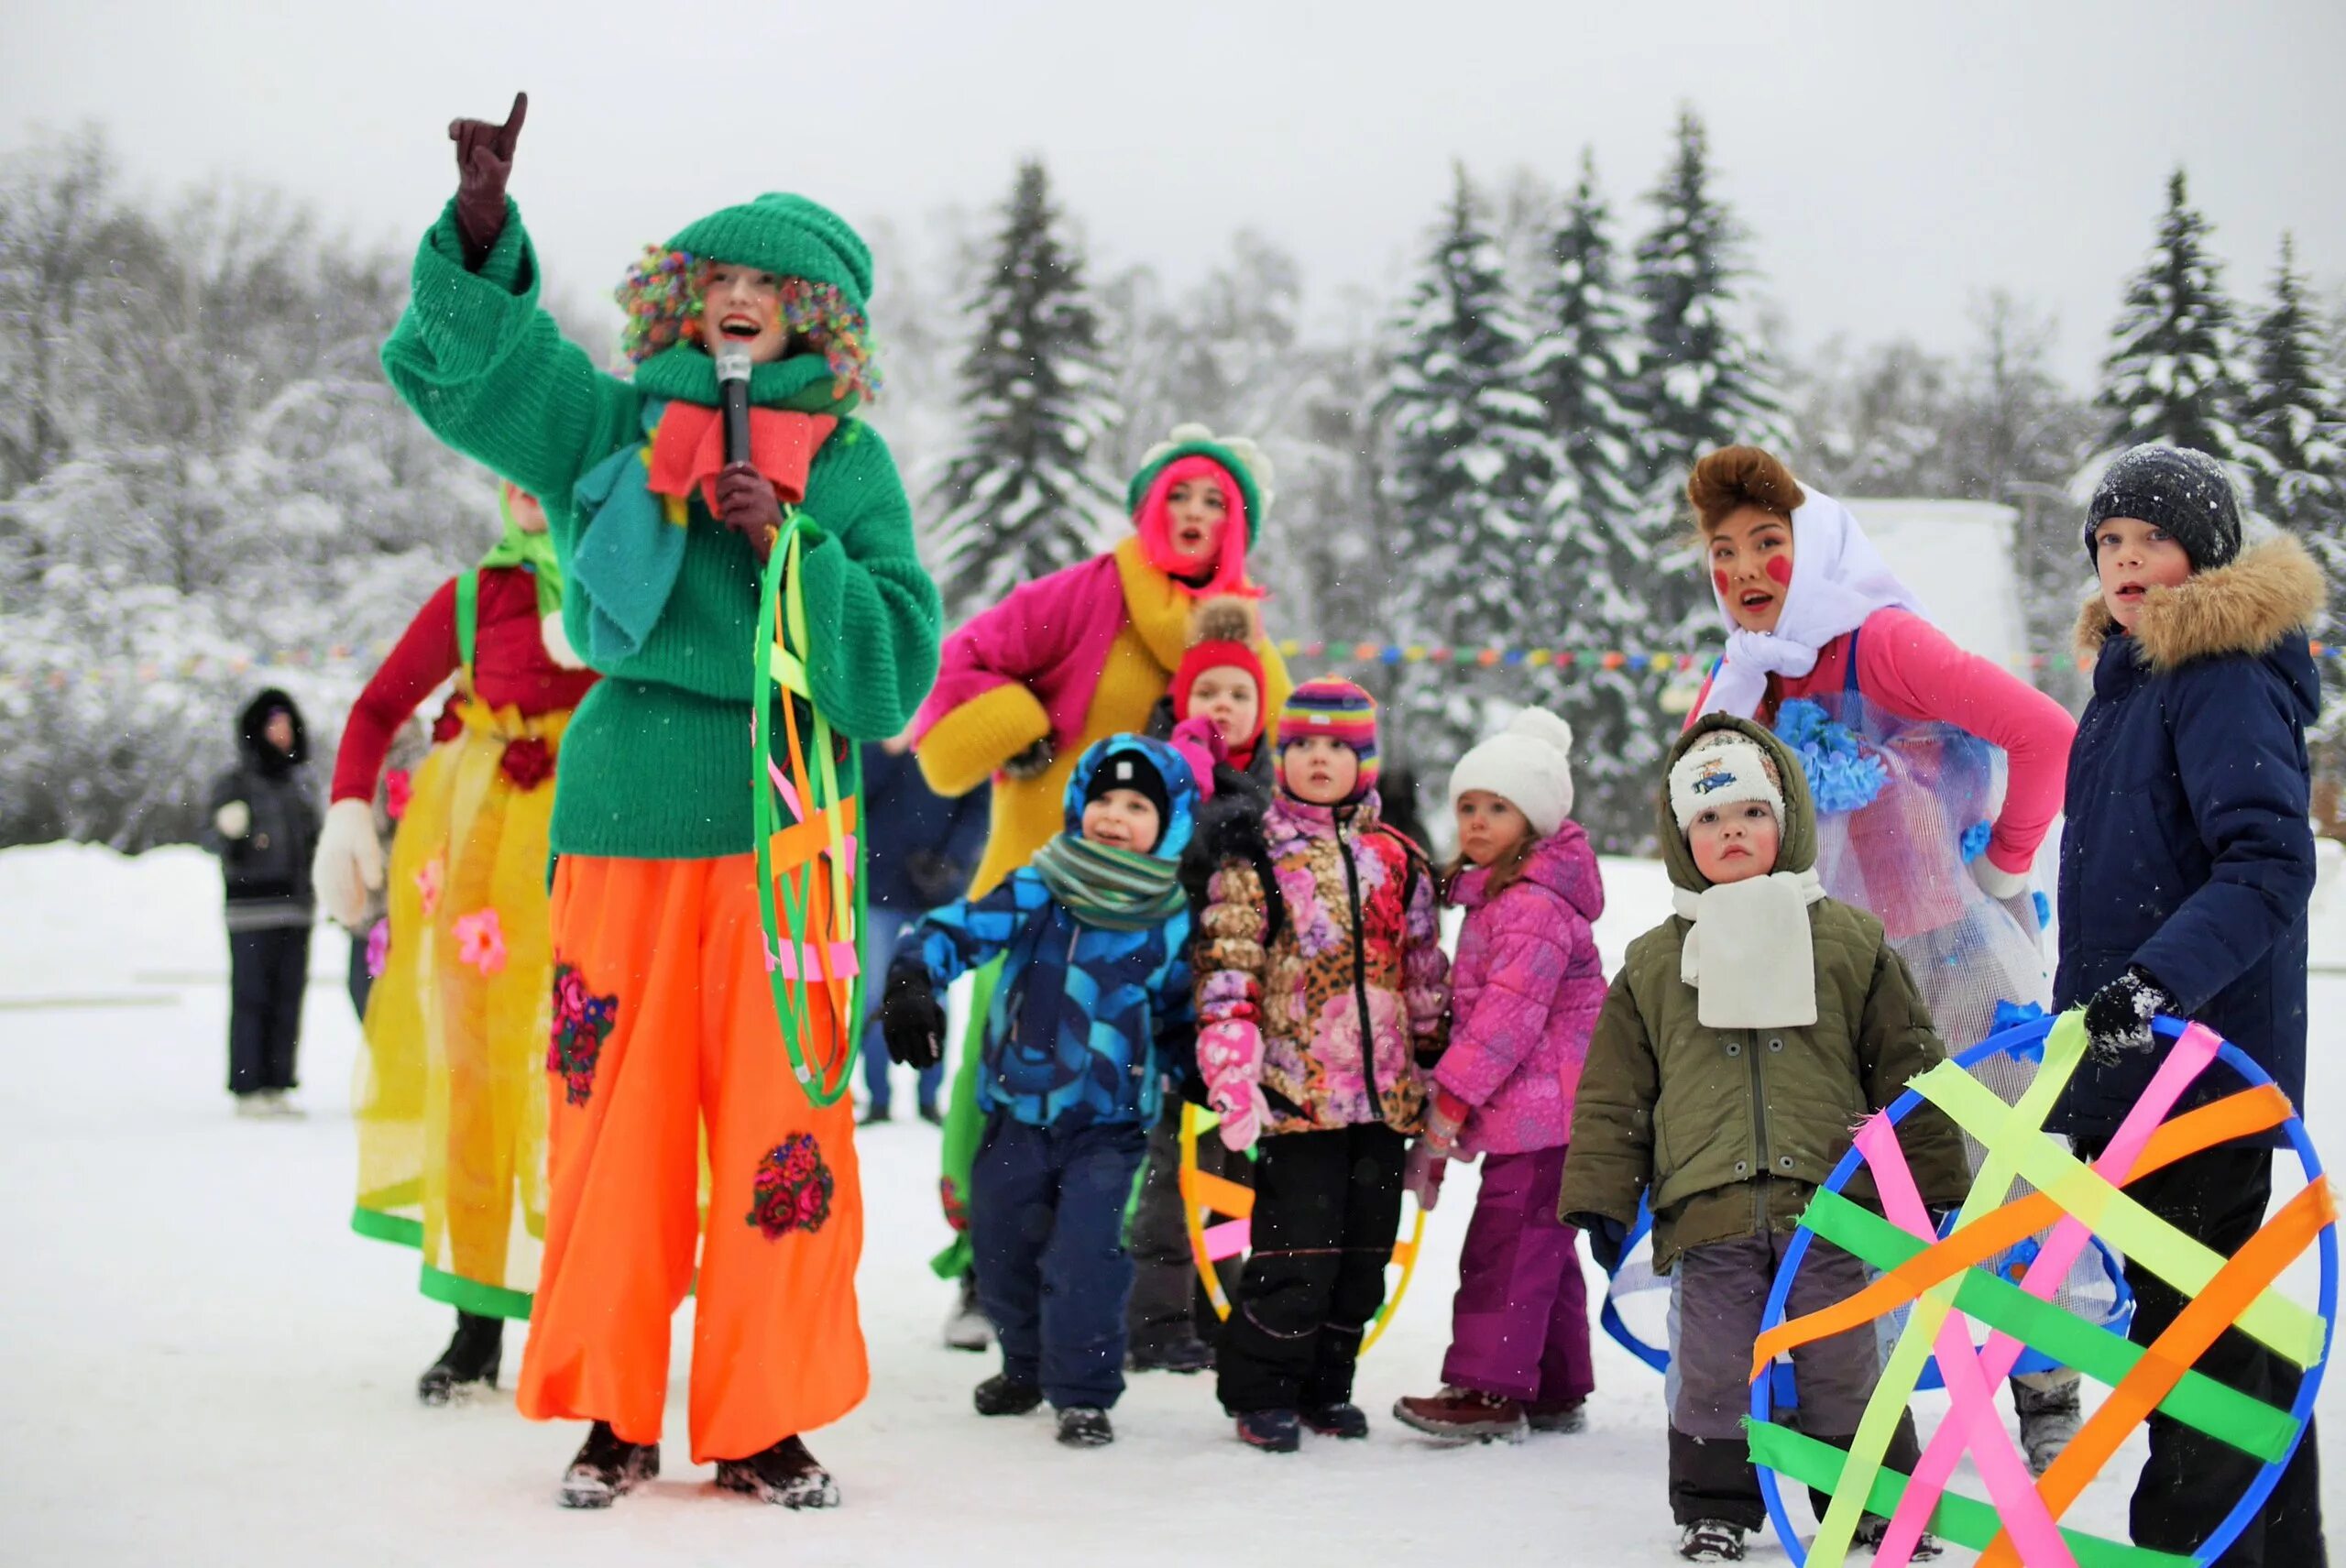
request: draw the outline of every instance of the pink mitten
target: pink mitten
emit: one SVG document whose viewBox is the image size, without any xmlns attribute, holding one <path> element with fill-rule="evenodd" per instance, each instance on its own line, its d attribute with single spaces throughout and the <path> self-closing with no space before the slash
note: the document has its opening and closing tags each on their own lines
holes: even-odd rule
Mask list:
<svg viewBox="0 0 2346 1568">
<path fill-rule="evenodd" d="M 1406 1155 L 1403 1179 L 1405 1190 L 1413 1196 L 1421 1211 L 1431 1213 L 1436 1207 L 1448 1157 L 1421 1138 L 1413 1143 Z"/>
<path fill-rule="evenodd" d="M 1222 1117 L 1219 1133 L 1226 1147 L 1237 1153 L 1252 1146 L 1260 1135 L 1269 1113 L 1260 1085 L 1262 1050 L 1259 1028 L 1250 1020 L 1232 1020 L 1208 1025 L 1198 1036 L 1198 1056 L 1200 1073 L 1206 1082 L 1208 1105 Z"/>
<path fill-rule="evenodd" d="M 1200 801 L 1211 799 L 1214 791 L 1214 766 L 1227 761 L 1227 746 L 1211 719 L 1197 716 L 1175 726 L 1168 742 L 1188 762 L 1198 787 Z"/>
</svg>

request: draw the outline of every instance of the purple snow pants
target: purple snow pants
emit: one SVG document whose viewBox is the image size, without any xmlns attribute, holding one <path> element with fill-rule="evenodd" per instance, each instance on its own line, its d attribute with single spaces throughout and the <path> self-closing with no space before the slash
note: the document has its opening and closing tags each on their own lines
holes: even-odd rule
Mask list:
<svg viewBox="0 0 2346 1568">
<path fill-rule="evenodd" d="M 1594 1389 L 1589 1315 L 1575 1228 L 1561 1223 L 1555 1212 L 1567 1150 L 1560 1146 L 1526 1153 L 1485 1155 L 1478 1199 L 1464 1243 L 1453 1310 L 1453 1340 L 1441 1374 L 1445 1384 L 1542 1404 L 1566 1404 L 1585 1398 Z"/>
</svg>

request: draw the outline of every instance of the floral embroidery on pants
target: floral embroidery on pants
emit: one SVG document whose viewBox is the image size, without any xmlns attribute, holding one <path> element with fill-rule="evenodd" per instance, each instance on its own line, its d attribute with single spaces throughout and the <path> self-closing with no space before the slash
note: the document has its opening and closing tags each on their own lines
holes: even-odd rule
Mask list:
<svg viewBox="0 0 2346 1568">
<path fill-rule="evenodd" d="M 746 1221 L 773 1241 L 794 1230 L 817 1233 L 830 1216 L 835 1179 L 811 1134 L 792 1134 L 761 1160 L 753 1183 L 754 1205 Z"/>
<path fill-rule="evenodd" d="M 557 962 L 554 981 L 553 1020 L 546 1069 L 564 1076 L 565 1099 L 572 1106 L 584 1106 L 589 1102 L 601 1047 L 616 1025 L 618 997 L 592 995 L 579 969 L 566 962 Z"/>
</svg>

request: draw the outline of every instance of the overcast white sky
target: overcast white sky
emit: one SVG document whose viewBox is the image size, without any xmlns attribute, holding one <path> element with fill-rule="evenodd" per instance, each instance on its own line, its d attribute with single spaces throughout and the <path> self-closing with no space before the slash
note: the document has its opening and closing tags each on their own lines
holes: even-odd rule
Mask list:
<svg viewBox="0 0 2346 1568">
<path fill-rule="evenodd" d="M 2062 369 L 2086 378 L 2179 159 L 2216 230 L 2235 294 L 2261 295 L 2284 227 L 2324 285 L 2346 277 L 2346 5 L 2108 0 L 1946 4 L 1560 4 L 1560 0 L 1128 5 L 1111 0 L 933 0 L 515 3 L 295 4 L 293 0 L 0 0 L 0 146 L 92 118 L 108 127 L 134 181 L 159 191 L 229 175 L 285 186 L 368 238 L 417 234 L 453 186 L 448 118 L 500 116 L 517 86 L 532 94 L 513 183 L 558 290 L 597 298 L 639 248 L 708 209 L 772 188 L 802 190 L 861 223 L 999 201 L 1020 152 L 1042 151 L 1104 268 L 1150 261 L 1176 285 L 1199 276 L 1246 225 L 1297 253 L 1321 303 L 1342 284 L 1399 287 L 1458 159 L 1492 181 L 1522 164 L 1564 181 L 1588 143 L 1621 210 L 1656 177 L 1682 100 L 1707 117 L 1722 187 L 1756 236 L 1753 257 L 1803 349 L 1835 333 L 1959 345 L 1974 292 L 2004 285 L 2060 313 Z M 874 313 L 886 330 L 884 273 Z"/>
</svg>

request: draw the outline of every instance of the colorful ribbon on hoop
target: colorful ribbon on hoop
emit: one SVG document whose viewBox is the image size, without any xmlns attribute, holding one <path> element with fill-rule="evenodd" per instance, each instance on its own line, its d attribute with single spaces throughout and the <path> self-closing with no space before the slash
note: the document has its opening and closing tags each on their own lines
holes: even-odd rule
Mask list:
<svg viewBox="0 0 2346 1568">
<path fill-rule="evenodd" d="M 1803 1225 L 1886 1273 L 1842 1302 L 1765 1332 L 1754 1345 L 1754 1379 L 1794 1346 L 1858 1328 L 1911 1301 L 1913 1312 L 1848 1453 L 1755 1420 L 1749 1429 L 1755 1463 L 1836 1494 L 1808 1562 L 1833 1568 L 1847 1552 L 1831 1530 L 1835 1514 L 1888 1513 L 1892 1522 L 1876 1559 L 1891 1568 L 1905 1564 L 1924 1527 L 1984 1550 L 1983 1564 L 2170 1564 L 2191 1561 L 2062 1529 L 2057 1521 L 2135 1426 L 2155 1409 L 2273 1464 L 2286 1457 L 2298 1435 L 2296 1415 L 2206 1378 L 2190 1365 L 2226 1328 L 2240 1327 L 2301 1366 L 2316 1365 L 2325 1352 L 2326 1323 L 2271 1287 L 2336 1217 L 2327 1179 L 2312 1182 L 2229 1261 L 2126 1199 L 2116 1187 L 2218 1144 L 2271 1130 L 2293 1117 L 2286 1099 L 2269 1083 L 2162 1121 L 2222 1048 L 2212 1032 L 2187 1026 L 2098 1162 L 2089 1168 L 2039 1132 L 2036 1102 L 2057 1092 L 2082 1055 L 2082 1027 L 2073 1014 L 2047 1036 L 2046 1068 L 2018 1106 L 2009 1106 L 1951 1062 L 1939 1065 L 1909 1085 L 1985 1146 L 1989 1156 L 1950 1236 L 1937 1241 L 1887 1113 L 1870 1118 L 1855 1138 L 1890 1217 L 1879 1219 L 1831 1189 L 1818 1192 Z M 2026 1345 L 2094 1376 L 2113 1392 L 2044 1477 L 2032 1486 L 1993 1407 L 1993 1392 Z M 2125 1245 L 2130 1259 L 2194 1296 L 2182 1316 L 2148 1348 L 2064 1311 L 2049 1299 L 2097 1230 Z M 1884 1469 L 1867 1438 L 1888 1444 L 1927 1345 L 1934 1344 L 1950 1397 L 1950 1413 L 1910 1478 Z M 1979 1266 L 2050 1225 L 2051 1231 L 2019 1287 Z M 1995 1501 L 1993 1508 L 1944 1491 L 1964 1447 L 1972 1449 Z M 1967 1313 L 1993 1331 L 1976 1351 L 1965 1325 Z M 2039 1190 L 2000 1206 L 2015 1174 Z"/>
<path fill-rule="evenodd" d="M 865 915 L 855 828 L 861 783 L 861 753 L 855 754 L 851 788 L 842 791 L 834 756 L 833 731 L 814 696 L 807 663 L 810 647 L 800 569 L 806 521 L 791 507 L 762 572 L 755 645 L 751 731 L 755 855 L 768 982 L 779 1025 L 795 1076 L 813 1105 L 828 1107 L 848 1094 L 860 1041 L 863 978 L 852 957 Z M 778 687 L 790 773 L 781 773 L 757 716 L 769 696 L 768 682 Z M 814 1011 L 803 988 L 818 982 L 825 988 L 836 1045 L 819 1069 L 814 1065 Z M 819 835 L 824 847 L 803 846 L 783 872 L 778 912 L 775 854 L 778 842 L 809 832 Z M 793 696 L 805 699 L 813 718 L 817 772 L 809 773 Z M 816 931 L 816 878 L 828 875 L 828 897 L 821 905 L 826 930 Z M 776 795 L 787 804 L 795 821 L 787 829 L 777 824 Z"/>
</svg>

